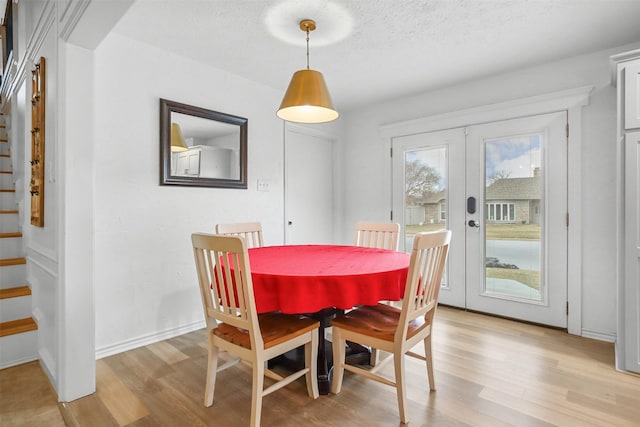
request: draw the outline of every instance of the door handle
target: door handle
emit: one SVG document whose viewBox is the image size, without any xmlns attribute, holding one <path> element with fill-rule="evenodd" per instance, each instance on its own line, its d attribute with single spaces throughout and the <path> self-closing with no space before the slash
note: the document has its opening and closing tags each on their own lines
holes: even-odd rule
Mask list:
<svg viewBox="0 0 640 427">
<path fill-rule="evenodd" d="M 469 220 L 468 222 L 468 226 L 471 227 L 479 228 L 480 226 L 479 222 L 478 222 L 474 220 Z"/>
</svg>

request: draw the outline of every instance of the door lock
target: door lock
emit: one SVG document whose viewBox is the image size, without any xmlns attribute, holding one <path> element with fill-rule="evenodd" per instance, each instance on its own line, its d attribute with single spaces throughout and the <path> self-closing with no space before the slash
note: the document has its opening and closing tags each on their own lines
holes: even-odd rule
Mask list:
<svg viewBox="0 0 640 427">
<path fill-rule="evenodd" d="M 469 220 L 468 222 L 468 226 L 470 227 L 474 227 L 479 228 L 480 226 L 479 222 L 478 222 L 474 220 Z"/>
</svg>

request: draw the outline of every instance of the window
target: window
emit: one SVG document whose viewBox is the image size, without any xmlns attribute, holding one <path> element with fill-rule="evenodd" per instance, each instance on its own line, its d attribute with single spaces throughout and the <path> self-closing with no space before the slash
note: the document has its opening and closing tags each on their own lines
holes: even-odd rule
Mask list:
<svg viewBox="0 0 640 427">
<path fill-rule="evenodd" d="M 486 209 L 487 217 L 487 221 L 504 222 L 515 222 L 515 203 L 487 203 Z"/>
</svg>

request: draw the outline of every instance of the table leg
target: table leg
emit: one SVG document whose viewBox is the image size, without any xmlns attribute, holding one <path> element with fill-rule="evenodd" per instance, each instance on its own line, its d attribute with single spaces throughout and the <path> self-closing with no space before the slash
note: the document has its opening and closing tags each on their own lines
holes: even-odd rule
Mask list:
<svg viewBox="0 0 640 427">
<path fill-rule="evenodd" d="M 318 351 L 317 367 L 318 385 L 319 393 L 323 395 L 329 394 L 331 385 L 330 374 L 333 362 L 332 358 L 331 343 L 327 347 L 327 342 L 325 338 L 325 329 L 330 326 L 331 319 L 335 317 L 341 310 L 330 308 L 308 315 L 313 318 L 314 318 L 320 322 L 319 332 Z"/>
</svg>

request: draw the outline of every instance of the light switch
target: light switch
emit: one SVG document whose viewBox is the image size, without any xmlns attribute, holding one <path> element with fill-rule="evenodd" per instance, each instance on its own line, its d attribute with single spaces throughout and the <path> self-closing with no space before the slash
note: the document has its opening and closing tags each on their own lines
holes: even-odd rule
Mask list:
<svg viewBox="0 0 640 427">
<path fill-rule="evenodd" d="M 266 192 L 270 191 L 270 185 L 269 181 L 265 180 L 258 180 L 257 183 L 257 190 L 260 191 Z"/>
</svg>

